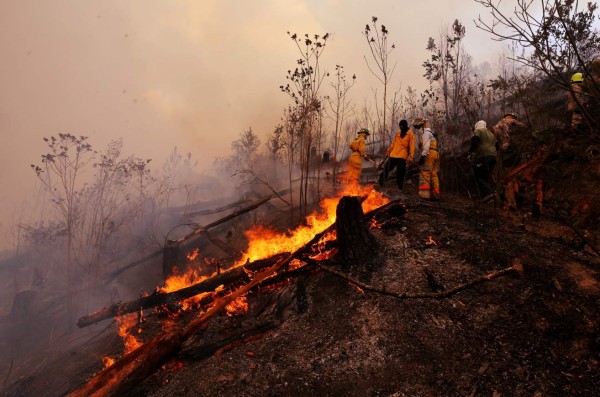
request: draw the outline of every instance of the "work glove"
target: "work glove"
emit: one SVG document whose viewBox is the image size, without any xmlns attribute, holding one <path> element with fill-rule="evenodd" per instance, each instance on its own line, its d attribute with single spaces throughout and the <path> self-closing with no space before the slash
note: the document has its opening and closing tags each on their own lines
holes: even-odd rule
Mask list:
<svg viewBox="0 0 600 397">
<path fill-rule="evenodd" d="M 419 165 L 423 165 L 425 161 L 425 156 L 421 156 L 419 160 Z"/>
</svg>

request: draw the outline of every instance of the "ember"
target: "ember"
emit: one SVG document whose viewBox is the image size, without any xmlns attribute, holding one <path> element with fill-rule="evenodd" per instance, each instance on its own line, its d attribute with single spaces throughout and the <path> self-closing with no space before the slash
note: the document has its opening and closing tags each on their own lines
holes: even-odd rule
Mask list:
<svg viewBox="0 0 600 397">
<path fill-rule="evenodd" d="M 191 253 L 187 254 L 187 259 L 190 261 L 192 261 L 197 258 L 197 257 L 199 253 L 199 249 L 197 248 L 195 248 Z"/>
<path fill-rule="evenodd" d="M 428 235 L 428 240 L 425 244 L 426 246 L 435 245 L 437 246 L 439 244 L 434 240 L 433 239 L 431 235 L 429 237 Z"/>
<path fill-rule="evenodd" d="M 246 313 L 249 307 L 247 301 L 246 297 L 243 296 L 238 298 L 227 306 L 226 307 L 225 309 L 228 316 L 240 315 Z"/>
</svg>

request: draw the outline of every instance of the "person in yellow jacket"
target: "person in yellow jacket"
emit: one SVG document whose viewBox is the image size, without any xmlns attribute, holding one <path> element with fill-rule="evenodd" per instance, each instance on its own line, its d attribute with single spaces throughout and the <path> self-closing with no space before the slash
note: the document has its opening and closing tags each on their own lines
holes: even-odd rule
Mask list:
<svg viewBox="0 0 600 397">
<path fill-rule="evenodd" d="M 362 157 L 369 161 L 374 162 L 366 153 L 366 137 L 370 135 L 369 129 L 363 128 L 357 132 L 357 136 L 350 145 L 351 152 L 348 163 L 349 165 L 348 177 L 348 181 L 359 182 L 361 177 L 362 167 Z"/>
<path fill-rule="evenodd" d="M 570 80 L 570 90 L 566 91 L 567 99 L 567 110 L 571 117 L 571 127 L 574 131 L 580 129 L 583 125 L 583 119 L 582 108 L 584 104 L 583 82 L 584 82 L 583 74 L 579 72 L 573 74 Z"/>
<path fill-rule="evenodd" d="M 399 131 L 397 131 L 393 142 L 387 150 L 386 155 L 389 156 L 389 160 L 385 162 L 383 171 L 380 175 L 378 180 L 379 186 L 384 186 L 390 172 L 396 167 L 396 182 L 398 187 L 402 192 L 407 166 L 413 161 L 415 148 L 415 136 L 413 132 L 409 127 L 407 120 L 401 120 L 399 123 Z"/>
<path fill-rule="evenodd" d="M 419 146 L 420 154 L 419 164 L 420 168 L 419 187 L 419 198 L 439 200 L 440 188 L 439 179 L 438 175 L 440 166 L 440 158 L 437 149 L 437 140 L 430 128 L 426 119 L 418 118 L 413 121 L 413 125 L 417 132 L 421 131 Z"/>
</svg>

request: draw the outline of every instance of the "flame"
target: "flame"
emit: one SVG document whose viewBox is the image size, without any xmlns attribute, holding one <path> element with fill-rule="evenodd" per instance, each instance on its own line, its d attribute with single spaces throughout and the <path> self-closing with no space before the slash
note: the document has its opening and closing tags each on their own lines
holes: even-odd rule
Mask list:
<svg viewBox="0 0 600 397">
<path fill-rule="evenodd" d="M 323 235 L 320 240 L 311 247 L 313 255 L 308 256 L 312 259 L 319 261 L 328 259 L 332 257 L 338 251 L 334 248 L 326 250 L 326 246 L 327 242 L 332 241 L 336 241 L 337 235 L 335 230 Z"/>
<path fill-rule="evenodd" d="M 110 357 L 106 356 L 101 358 L 105 369 L 111 366 L 115 363 L 116 360 Z"/>
<path fill-rule="evenodd" d="M 369 226 L 370 229 L 380 229 L 381 227 L 381 223 L 374 218 L 373 218 L 370 223 Z"/>
<path fill-rule="evenodd" d="M 132 333 L 135 329 L 138 333 L 142 331 L 137 326 L 137 315 L 133 314 L 117 317 L 118 335 L 123 339 L 125 347 L 124 353 L 127 354 L 134 350 L 142 344 Z"/>
<path fill-rule="evenodd" d="M 193 261 L 197 257 L 199 253 L 199 249 L 197 248 L 195 248 L 191 253 L 187 254 L 187 258 L 189 261 Z"/>
<path fill-rule="evenodd" d="M 295 270 L 300 268 L 306 265 L 306 262 L 296 258 L 295 258 L 288 264 L 289 270 Z"/>
<path fill-rule="evenodd" d="M 241 296 L 234 301 L 229 304 L 225 309 L 227 313 L 228 316 L 238 315 L 246 313 L 249 307 L 245 296 Z"/>
<path fill-rule="evenodd" d="M 348 283 L 352 286 L 360 293 L 363 295 L 365 295 L 365 294 L 364 290 L 357 285 L 352 283 Z"/>
<path fill-rule="evenodd" d="M 433 239 L 431 235 L 429 236 L 428 237 L 428 241 L 424 244 L 428 246 L 431 245 L 436 245 L 437 247 L 438 243 L 434 240 Z"/>
<path fill-rule="evenodd" d="M 283 252 L 294 252 L 308 242 L 317 234 L 324 230 L 335 222 L 337 204 L 342 196 L 367 196 L 362 205 L 363 211 L 368 212 L 390 202 L 389 200 L 371 187 L 362 187 L 356 184 L 348 184 L 337 197 L 323 199 L 320 205 L 321 209 L 309 215 L 306 219 L 306 224 L 284 233 L 277 232 L 259 225 L 245 232 L 245 235 L 249 242 L 248 248 L 241 258 L 234 266 L 241 266 L 247 262 L 267 258 Z"/>
</svg>

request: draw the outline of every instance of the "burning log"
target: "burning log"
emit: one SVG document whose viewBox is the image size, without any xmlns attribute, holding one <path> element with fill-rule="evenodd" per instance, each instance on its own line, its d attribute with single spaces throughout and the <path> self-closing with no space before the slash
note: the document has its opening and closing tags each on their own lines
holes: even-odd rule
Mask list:
<svg viewBox="0 0 600 397">
<path fill-rule="evenodd" d="M 204 226 L 196 228 L 193 232 L 176 240 L 168 240 L 164 248 L 163 265 L 163 274 L 165 279 L 173 274 L 173 268 L 177 266 L 179 261 L 178 260 L 179 256 L 178 254 L 179 248 L 182 244 L 196 236 L 232 219 L 257 208 L 271 200 L 273 196 L 271 195 L 249 206 L 243 208 L 229 215 Z"/>
<path fill-rule="evenodd" d="M 323 232 L 319 233 L 312 239 L 295 252 L 291 254 L 284 260 L 279 262 L 260 273 L 254 275 L 253 280 L 216 302 L 214 306 L 197 319 L 193 321 L 184 329 L 176 327 L 155 337 L 99 373 L 86 384 L 68 395 L 72 397 L 95 396 L 113 396 L 126 394 L 133 387 L 152 374 L 171 358 L 180 351 L 183 344 L 186 340 L 206 326 L 207 321 L 223 310 L 231 303 L 274 275 L 281 269 L 288 265 L 294 259 L 310 250 L 313 245 L 320 240 L 325 233 L 330 231 L 331 226 Z"/>
<path fill-rule="evenodd" d="M 271 195 L 251 205 L 238 210 L 227 216 L 213 222 L 205 226 L 197 228 L 191 233 L 187 235 L 176 240 L 177 243 L 181 243 L 203 232 L 237 217 L 243 214 L 253 210 L 261 206 L 271 200 L 273 196 Z"/>
<path fill-rule="evenodd" d="M 344 268 L 349 269 L 351 264 L 369 263 L 375 252 L 375 240 L 368 230 L 359 199 L 355 196 L 345 196 L 340 199 L 336 212 L 336 223 L 337 239 L 339 251 Z"/>
<path fill-rule="evenodd" d="M 247 271 L 251 272 L 263 269 L 273 264 L 276 260 L 281 259 L 281 255 L 262 260 L 252 262 L 246 265 L 231 269 L 197 284 L 168 293 L 157 293 L 129 302 L 115 304 L 104 308 L 98 311 L 79 318 L 77 325 L 81 328 L 94 324 L 100 321 L 120 315 L 150 308 L 157 306 L 175 303 L 199 294 L 212 291 L 221 285 L 228 285 L 243 280 L 247 278 Z"/>
</svg>

